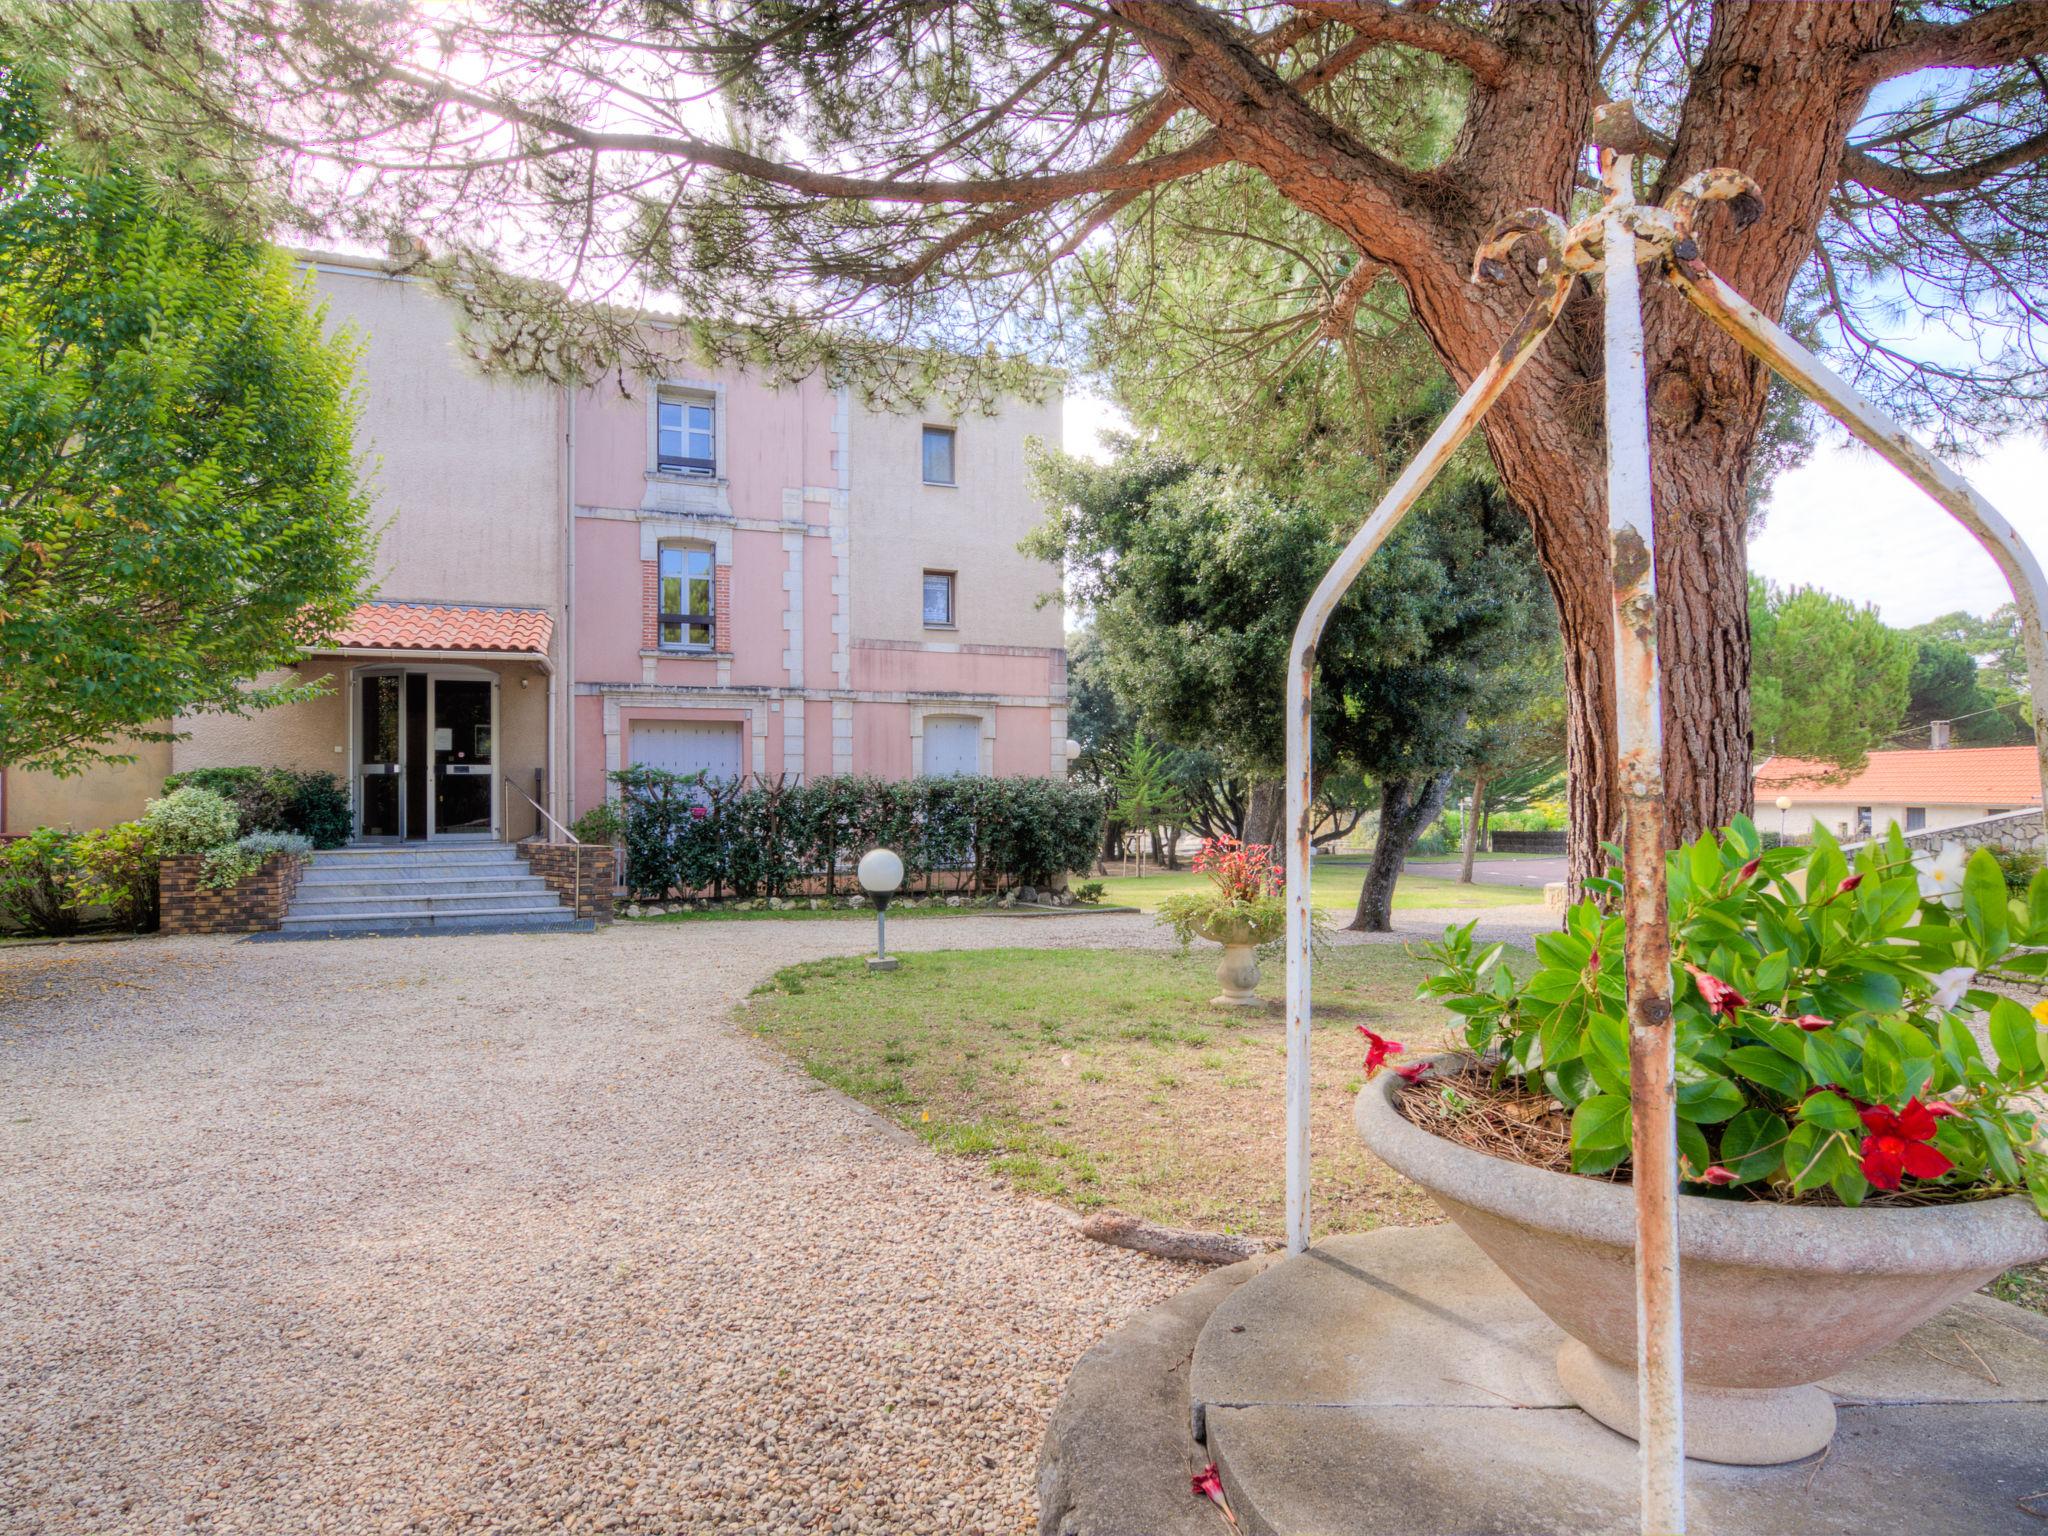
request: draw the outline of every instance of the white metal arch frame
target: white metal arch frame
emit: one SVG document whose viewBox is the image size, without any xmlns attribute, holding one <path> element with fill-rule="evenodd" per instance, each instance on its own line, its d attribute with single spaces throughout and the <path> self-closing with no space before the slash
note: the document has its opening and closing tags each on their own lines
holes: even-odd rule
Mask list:
<svg viewBox="0 0 2048 1536">
<path fill-rule="evenodd" d="M 2016 530 L 1972 486 L 1707 268 L 1692 237 L 1692 219 L 1705 201 L 1731 201 L 1739 229 L 1762 211 L 1756 185 L 1740 171 L 1713 169 L 1690 178 L 1661 208 L 1634 203 L 1629 155 L 1604 155 L 1605 204 L 1574 227 L 1544 209 L 1502 220 L 1475 260 L 1474 277 L 1505 275 L 1500 257 L 1525 238 L 1544 244 L 1536 271 L 1550 283 L 1326 573 L 1299 619 L 1289 657 L 1287 732 L 1286 1168 L 1288 1249 L 1303 1252 L 1309 1240 L 1311 724 L 1315 650 L 1331 612 L 1370 559 L 1550 332 L 1579 274 L 1604 274 L 1608 516 L 1613 573 L 1619 765 L 1626 806 L 1623 843 L 1637 1268 L 1641 1529 L 1647 1536 L 1677 1536 L 1685 1530 L 1682 1339 L 1677 1232 L 1678 1173 L 1665 871 L 1665 832 L 1653 519 L 1638 263 L 1649 262 L 1722 330 L 1815 401 L 1955 516 L 1989 552 L 2009 583 L 2022 621 L 2035 718 L 2048 720 L 2048 578 Z M 2044 805 L 2048 805 L 2048 734 L 2041 741 Z"/>
</svg>

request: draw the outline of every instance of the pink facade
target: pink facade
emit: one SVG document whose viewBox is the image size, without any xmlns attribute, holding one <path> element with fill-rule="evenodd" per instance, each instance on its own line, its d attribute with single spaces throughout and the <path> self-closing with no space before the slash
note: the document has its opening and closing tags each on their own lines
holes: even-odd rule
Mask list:
<svg viewBox="0 0 2048 1536">
<path fill-rule="evenodd" d="M 570 815 L 603 799 L 612 772 L 638 762 L 683 771 L 790 779 L 852 773 L 898 778 L 920 773 L 1065 774 L 1065 664 L 1059 611 L 1035 603 L 1057 575 L 1015 549 L 1038 515 L 1020 472 L 1025 429 L 1044 434 L 1047 419 L 997 416 L 935 428 L 913 417 L 866 412 L 817 380 L 778 390 L 723 372 L 579 392 L 571 414 L 573 534 L 569 557 Z M 933 430 L 971 439 L 982 483 L 928 480 L 923 438 Z M 689 425 L 688 461 L 664 458 L 681 439 L 663 434 L 665 425 Z M 947 583 L 948 599 L 936 607 L 926 585 L 935 577 Z"/>
</svg>

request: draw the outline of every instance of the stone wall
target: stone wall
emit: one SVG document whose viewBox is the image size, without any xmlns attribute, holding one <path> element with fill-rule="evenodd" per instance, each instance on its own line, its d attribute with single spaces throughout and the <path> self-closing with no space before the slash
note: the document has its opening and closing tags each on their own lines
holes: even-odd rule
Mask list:
<svg viewBox="0 0 2048 1536">
<path fill-rule="evenodd" d="M 527 840 L 516 845 L 532 873 L 542 878 L 553 892 L 581 918 L 607 924 L 613 917 L 614 881 L 614 851 L 608 844 L 556 844 Z"/>
<path fill-rule="evenodd" d="M 1997 846 L 2013 851 L 2039 851 L 2044 835 L 2043 811 L 2037 807 L 1949 827 L 1905 834 L 1906 845 L 1917 851 L 1930 850 L 1937 851 L 1951 842 L 1960 843 L 1967 852 L 1983 846 Z M 1860 844 L 1845 845 L 1845 849 L 1864 846 Z"/>
<path fill-rule="evenodd" d="M 204 854 L 165 856 L 160 865 L 161 932 L 167 935 L 225 934 L 277 930 L 308 862 L 290 854 L 271 854 L 256 872 L 230 887 L 212 890 L 198 884 Z"/>
</svg>

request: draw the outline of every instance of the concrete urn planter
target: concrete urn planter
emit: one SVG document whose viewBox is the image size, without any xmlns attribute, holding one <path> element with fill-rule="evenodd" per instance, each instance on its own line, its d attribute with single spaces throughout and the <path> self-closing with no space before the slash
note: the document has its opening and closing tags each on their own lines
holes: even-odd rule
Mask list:
<svg viewBox="0 0 2048 1536">
<path fill-rule="evenodd" d="M 1685 1445 L 1690 1458 L 1741 1465 L 1775 1465 L 1820 1451 L 1835 1433 L 1835 1401 L 1816 1384 L 1880 1350 L 2011 1266 L 2048 1259 L 2048 1225 L 2022 1196 L 1938 1206 L 1860 1210 L 1683 1197 L 1680 1202 L 1681 1299 L 1686 1368 Z M 1637 1405 L 1633 1193 L 1628 1186 L 1526 1166 L 1455 1144 L 1410 1123 L 1394 1105 L 1400 1079 L 1386 1073 L 1358 1094 L 1354 1123 L 1368 1149 L 1423 1187 L 1444 1211 L 1566 1335 L 1556 1364 L 1564 1392 L 1595 1419 L 1633 1438 Z"/>
<path fill-rule="evenodd" d="M 1255 948 L 1274 936 L 1263 927 L 1242 919 L 1212 919 L 1202 925 L 1200 931 L 1203 937 L 1222 946 L 1224 953 L 1216 971 L 1221 991 L 1211 1002 L 1214 1007 L 1264 1007 L 1264 1001 L 1256 995 L 1255 989 L 1261 975 Z"/>
</svg>

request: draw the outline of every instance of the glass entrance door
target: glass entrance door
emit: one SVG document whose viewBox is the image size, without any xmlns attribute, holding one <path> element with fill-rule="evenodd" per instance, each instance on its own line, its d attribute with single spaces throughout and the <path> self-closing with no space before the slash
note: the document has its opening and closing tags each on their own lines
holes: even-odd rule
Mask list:
<svg viewBox="0 0 2048 1536">
<path fill-rule="evenodd" d="M 454 834 L 489 835 L 493 829 L 493 771 L 495 740 L 493 685 L 489 681 L 438 677 L 432 683 L 433 832 L 436 836 Z"/>
<path fill-rule="evenodd" d="M 358 770 L 360 819 L 359 835 L 366 838 L 398 838 L 404 835 L 403 779 L 404 765 L 402 718 L 405 677 L 401 672 L 362 675 L 359 683 Z"/>
</svg>

